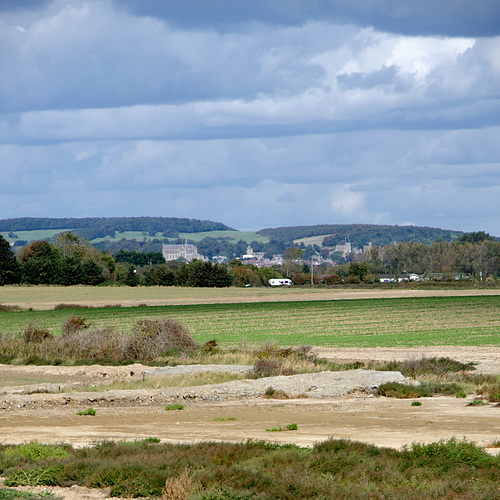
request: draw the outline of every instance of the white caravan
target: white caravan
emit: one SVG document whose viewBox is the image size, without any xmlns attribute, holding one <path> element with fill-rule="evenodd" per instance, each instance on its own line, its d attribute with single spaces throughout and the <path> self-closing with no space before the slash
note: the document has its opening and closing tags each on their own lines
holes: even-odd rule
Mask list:
<svg viewBox="0 0 500 500">
<path fill-rule="evenodd" d="M 293 285 L 293 282 L 289 279 L 269 279 L 269 285 L 272 286 L 289 286 Z"/>
</svg>

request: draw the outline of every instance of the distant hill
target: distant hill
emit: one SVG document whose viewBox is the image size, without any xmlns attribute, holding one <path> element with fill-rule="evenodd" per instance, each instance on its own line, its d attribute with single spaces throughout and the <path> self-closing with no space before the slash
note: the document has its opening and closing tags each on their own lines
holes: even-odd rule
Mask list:
<svg viewBox="0 0 500 500">
<path fill-rule="evenodd" d="M 446 241 L 453 241 L 460 238 L 463 232 L 427 227 L 356 224 L 345 225 L 339 224 L 327 225 L 283 227 L 262 229 L 256 233 L 267 237 L 271 240 L 284 241 L 289 242 L 311 237 L 324 236 L 321 246 L 333 246 L 350 241 L 352 245 L 360 247 L 369 243 L 380 246 L 389 244 L 395 241 L 400 242 L 413 241 L 425 244 L 429 244 L 439 239 Z"/>
<path fill-rule="evenodd" d="M 122 233 L 132 231 L 140 231 L 149 234 L 164 233 L 168 237 L 177 237 L 178 233 L 190 233 L 233 230 L 228 226 L 221 223 L 204 220 L 181 218 L 159 217 L 113 217 L 109 218 L 17 218 L 0 220 L 0 231 L 6 232 L 52 230 L 70 230 L 89 240 L 109 236 L 114 237 L 117 232 Z"/>
<path fill-rule="evenodd" d="M 121 249 L 142 252 L 161 251 L 162 243 L 181 243 L 185 241 L 196 244 L 201 254 L 211 257 L 217 255 L 224 255 L 231 258 L 245 253 L 246 247 L 250 243 L 254 251 L 270 254 L 283 253 L 288 246 L 300 245 L 305 248 L 310 245 L 331 248 L 349 241 L 354 248 L 360 248 L 370 242 L 374 245 L 382 246 L 397 242 L 413 241 L 425 244 L 430 244 L 439 239 L 447 242 L 456 240 L 466 233 L 429 227 L 358 224 L 325 224 L 321 225 L 268 228 L 257 231 L 238 231 L 222 223 L 205 220 L 165 217 L 121 217 L 99 218 L 28 218 L 0 219 L 0 232 L 10 243 L 19 248 L 34 240 L 46 239 L 51 241 L 59 232 L 70 231 L 88 240 L 97 248 L 115 254 Z M 500 238 L 492 238 L 499 242 Z"/>
</svg>

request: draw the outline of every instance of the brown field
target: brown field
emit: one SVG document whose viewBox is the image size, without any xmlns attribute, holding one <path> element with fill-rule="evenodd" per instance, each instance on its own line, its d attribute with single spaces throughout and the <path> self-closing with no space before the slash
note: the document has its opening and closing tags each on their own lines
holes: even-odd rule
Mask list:
<svg viewBox="0 0 500 500">
<path fill-rule="evenodd" d="M 312 300 L 332 300 L 413 297 L 493 295 L 500 295 L 500 289 L 433 290 L 387 289 L 345 289 L 292 287 L 288 288 L 211 288 L 161 287 L 101 287 L 79 286 L 66 287 L 54 286 L 0 286 L 0 304 L 15 305 L 36 310 L 53 309 L 56 304 L 71 303 L 98 307 L 107 305 L 118 304 L 124 306 L 151 305 L 168 305 L 253 302 L 305 301 Z"/>
</svg>

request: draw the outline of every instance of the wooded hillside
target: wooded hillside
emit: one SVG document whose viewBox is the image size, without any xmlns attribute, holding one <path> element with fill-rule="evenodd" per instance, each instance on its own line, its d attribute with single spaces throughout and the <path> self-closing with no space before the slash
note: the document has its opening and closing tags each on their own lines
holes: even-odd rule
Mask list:
<svg viewBox="0 0 500 500">
<path fill-rule="evenodd" d="M 139 231 L 155 234 L 164 232 L 166 237 L 177 237 L 179 232 L 188 233 L 231 230 L 232 228 L 224 224 L 212 221 L 183 218 L 161 217 L 112 217 L 110 218 L 17 218 L 0 220 L 0 231 L 18 231 L 51 230 L 55 229 L 70 230 L 89 240 L 110 236 L 114 237 L 116 232 Z"/>
<path fill-rule="evenodd" d="M 291 241 L 309 237 L 325 235 L 322 246 L 332 246 L 350 241 L 353 246 L 360 246 L 367 245 L 370 241 L 374 245 L 382 246 L 395 242 L 401 242 L 414 241 L 419 243 L 428 244 L 439 239 L 446 241 L 453 241 L 459 239 L 464 232 L 427 227 L 407 226 L 373 225 L 365 224 L 334 224 L 330 225 L 298 226 L 290 227 L 268 228 L 261 230 L 257 233 L 273 240 L 284 241 Z"/>
</svg>

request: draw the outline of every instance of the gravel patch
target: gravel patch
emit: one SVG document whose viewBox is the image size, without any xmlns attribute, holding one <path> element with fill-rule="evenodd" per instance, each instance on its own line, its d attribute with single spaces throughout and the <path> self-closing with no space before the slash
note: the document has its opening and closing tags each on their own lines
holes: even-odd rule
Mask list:
<svg viewBox="0 0 500 500">
<path fill-rule="evenodd" d="M 287 376 L 269 377 L 258 379 L 249 379 L 202 386 L 176 388 L 125 390 L 114 390 L 97 393 L 77 392 L 53 394 L 5 395 L 0 399 L 0 409 L 7 410 L 32 409 L 42 407 L 91 405 L 98 406 L 114 406 L 162 404 L 173 401 L 188 400 L 206 402 L 261 398 L 269 387 L 286 393 L 289 397 L 322 398 L 336 397 L 355 392 L 369 393 L 382 384 L 388 382 L 409 382 L 400 372 L 365 370 L 364 369 L 339 372 L 325 372 Z"/>
</svg>

